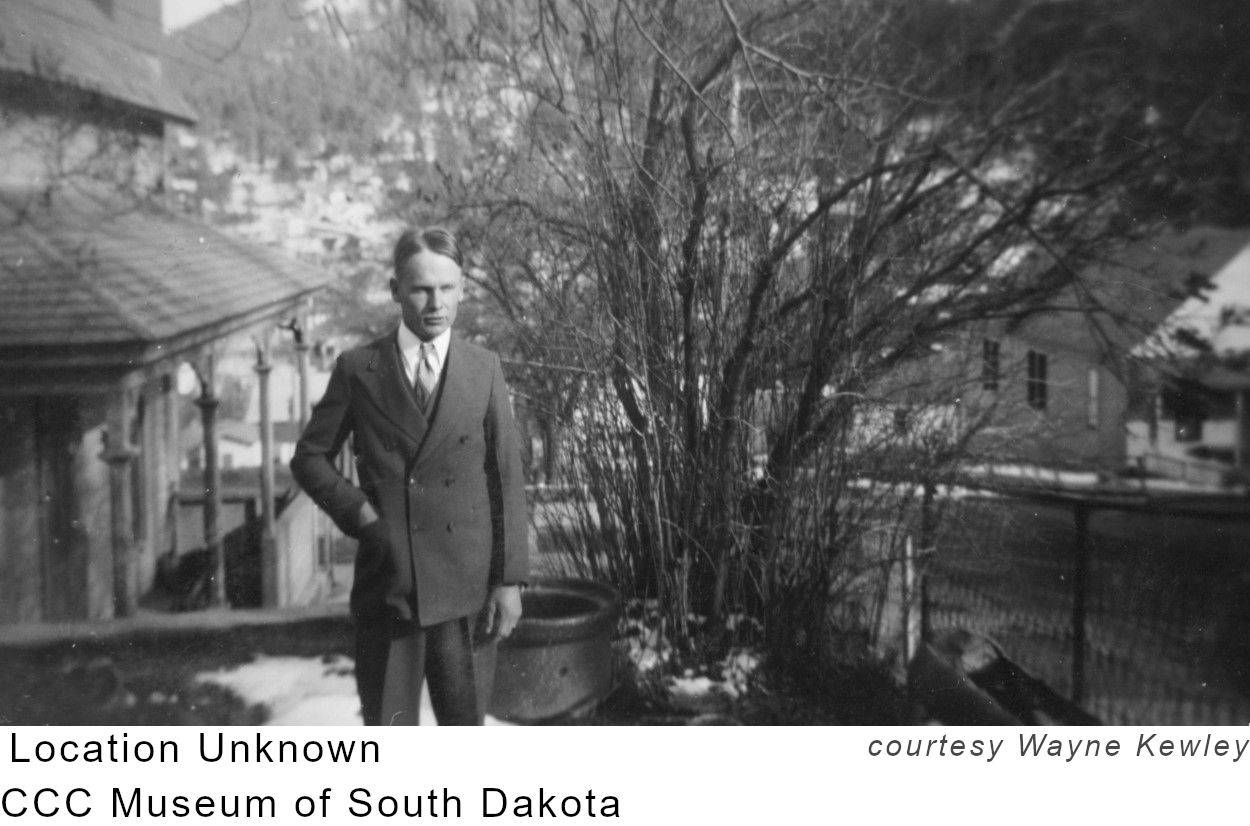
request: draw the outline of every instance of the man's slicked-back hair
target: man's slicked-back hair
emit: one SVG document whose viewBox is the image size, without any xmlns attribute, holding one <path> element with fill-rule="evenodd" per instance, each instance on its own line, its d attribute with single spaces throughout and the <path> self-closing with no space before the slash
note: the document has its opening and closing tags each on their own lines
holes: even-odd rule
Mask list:
<svg viewBox="0 0 1250 826">
<path fill-rule="evenodd" d="M 421 229 L 408 229 L 401 234 L 395 245 L 393 255 L 393 268 L 397 275 L 410 258 L 424 250 L 450 258 L 459 266 L 463 266 L 462 254 L 455 236 L 450 230 L 438 226 Z"/>
</svg>

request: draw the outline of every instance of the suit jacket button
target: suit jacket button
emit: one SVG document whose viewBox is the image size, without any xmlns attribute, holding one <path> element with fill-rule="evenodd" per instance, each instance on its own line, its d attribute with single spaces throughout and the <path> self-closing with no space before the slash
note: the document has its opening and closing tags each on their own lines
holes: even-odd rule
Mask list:
<svg viewBox="0 0 1250 826">
<path fill-rule="evenodd" d="M 448 478 L 446 479 L 445 480 L 445 486 L 450 486 L 453 484 L 454 480 L 453 478 Z"/>
<path fill-rule="evenodd" d="M 452 533 L 453 529 L 452 523 L 448 523 L 447 526 L 447 531 Z"/>
</svg>

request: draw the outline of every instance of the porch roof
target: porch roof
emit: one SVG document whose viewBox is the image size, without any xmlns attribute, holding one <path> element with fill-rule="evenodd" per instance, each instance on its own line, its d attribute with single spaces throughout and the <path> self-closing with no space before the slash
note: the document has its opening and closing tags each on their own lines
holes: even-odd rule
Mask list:
<svg viewBox="0 0 1250 826">
<path fill-rule="evenodd" d="M 70 368 L 98 365 L 137 367 L 212 340 L 268 316 L 283 313 L 328 282 L 328 274 L 278 252 L 230 237 L 200 222 L 147 203 L 117 203 L 80 194 L 56 196 L 49 200 L 0 193 L 0 370 L 51 365 Z"/>
<path fill-rule="evenodd" d="M 164 78 L 161 63 L 162 38 L 159 18 L 149 19 L 137 17 L 129 3 L 108 14 L 100 4 L 54 0 L 0 3 L 0 29 L 4 34 L 4 46 L 0 51 L 0 72 L 10 72 L 88 90 L 182 123 L 193 123 L 197 117 L 182 95 Z"/>
</svg>

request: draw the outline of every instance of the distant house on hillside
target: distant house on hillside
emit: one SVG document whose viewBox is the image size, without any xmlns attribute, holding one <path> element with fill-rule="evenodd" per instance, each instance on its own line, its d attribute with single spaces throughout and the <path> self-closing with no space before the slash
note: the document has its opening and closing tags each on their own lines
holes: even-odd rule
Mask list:
<svg viewBox="0 0 1250 826">
<path fill-rule="evenodd" d="M 1169 232 L 1116 253 L 1113 261 L 1084 274 L 1081 291 L 1071 290 L 1051 302 L 1052 310 L 985 324 L 969 334 L 963 345 L 973 379 L 963 404 L 972 410 L 994 406 L 992 421 L 980 443 L 991 457 L 996 450 L 1006 459 L 1119 472 L 1132 463 L 1151 472 L 1216 485 L 1230 479 L 1235 465 L 1246 471 L 1244 398 L 1250 379 L 1245 362 L 1250 315 L 1238 315 L 1238 296 L 1250 294 L 1250 231 L 1201 228 L 1181 233 Z M 1177 359 L 1175 353 L 1145 344 L 1171 328 L 1170 340 L 1192 338 L 1180 317 L 1208 314 L 1223 321 L 1202 331 L 1221 351 L 1222 359 Z M 1224 300 L 1211 291 L 1212 284 L 1223 284 Z"/>
<path fill-rule="evenodd" d="M 163 78 L 160 0 L 6 0 L 0 11 L 0 273 L 0 623 L 40 620 L 95 619 L 127 614 L 152 583 L 156 556 L 169 547 L 169 508 L 179 477 L 180 398 L 175 388 L 178 369 L 229 334 L 272 329 L 275 318 L 286 318 L 327 280 L 322 273 L 258 246 L 241 242 L 164 209 L 166 139 L 171 125 L 191 123 L 195 114 Z M 215 408 L 211 371 L 204 382 L 206 411 Z"/>
<path fill-rule="evenodd" d="M 1129 419 L 1128 457 L 1152 472 L 1210 482 L 1234 478 L 1250 481 L 1250 238 L 1234 232 L 1233 242 L 1240 238 L 1246 242 L 1214 270 L 1193 276 L 1208 275 L 1210 279 L 1175 309 L 1134 349 L 1134 356 L 1143 363 L 1156 391 Z"/>
</svg>

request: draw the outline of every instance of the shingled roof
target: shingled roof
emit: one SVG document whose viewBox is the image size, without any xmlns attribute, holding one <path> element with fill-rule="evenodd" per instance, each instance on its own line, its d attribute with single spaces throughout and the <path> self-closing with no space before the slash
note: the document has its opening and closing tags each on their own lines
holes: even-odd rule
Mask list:
<svg viewBox="0 0 1250 826">
<path fill-rule="evenodd" d="M 1079 290 L 1071 286 L 1056 296 L 1045 296 L 1045 304 L 1063 310 L 1047 310 L 1022 316 L 1021 326 L 1012 330 L 1055 351 L 1077 352 L 1095 360 L 1114 353 L 1144 355 L 1139 346 L 1166 318 L 1195 294 L 1196 285 L 1225 268 L 1250 242 L 1250 231 L 1201 226 L 1181 231 L 1163 227 L 1148 237 L 1105 252 L 1102 261 L 1082 269 Z"/>
<path fill-rule="evenodd" d="M 269 314 L 280 313 L 326 283 L 329 275 L 281 253 L 228 236 L 200 222 L 150 205 L 108 203 L 82 195 L 27 199 L 0 194 L 0 368 L 19 354 L 25 359 L 56 354 L 67 364 L 90 362 L 136 364 L 154 361 L 176 349 L 191 347 Z"/>
<path fill-rule="evenodd" d="M 146 19 L 136 15 L 132 4 L 118 4 L 111 15 L 95 3 L 58 0 L 26 0 L 22 2 L 0 2 L 0 72 L 11 72 L 52 82 L 58 82 L 103 95 L 187 124 L 197 120 L 194 112 L 181 95 L 164 79 L 161 66 L 160 18 Z"/>
</svg>

